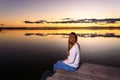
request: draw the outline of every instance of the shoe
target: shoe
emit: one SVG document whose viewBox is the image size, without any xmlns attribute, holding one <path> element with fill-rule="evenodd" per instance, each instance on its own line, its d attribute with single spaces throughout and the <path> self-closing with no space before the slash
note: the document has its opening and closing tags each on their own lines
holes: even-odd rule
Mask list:
<svg viewBox="0 0 120 80">
<path fill-rule="evenodd" d="M 53 76 L 53 74 L 57 71 L 48 70 L 44 72 L 43 73 L 40 80 L 47 80 L 48 77 Z"/>
<path fill-rule="evenodd" d="M 54 72 L 55 73 L 57 72 L 55 71 L 50 70 L 49 72 L 50 74 L 48 75 L 53 76 Z"/>
</svg>

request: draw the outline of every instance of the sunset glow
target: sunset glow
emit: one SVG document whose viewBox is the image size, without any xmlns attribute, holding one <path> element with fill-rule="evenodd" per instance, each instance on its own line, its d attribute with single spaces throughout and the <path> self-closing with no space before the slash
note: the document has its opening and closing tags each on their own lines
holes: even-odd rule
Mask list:
<svg viewBox="0 0 120 80">
<path fill-rule="evenodd" d="M 80 27 L 89 26 L 118 26 L 120 25 L 119 21 L 118 23 L 109 23 L 105 24 L 101 23 L 102 24 L 86 23 L 70 23 L 72 24 L 67 23 L 63 24 L 59 23 L 51 24 L 53 23 L 35 24 L 26 24 L 23 22 L 27 20 L 30 21 L 37 21 L 41 20 L 54 21 L 60 21 L 64 18 L 70 18 L 74 20 L 81 19 L 98 19 L 115 18 L 120 18 L 120 4 L 119 6 L 120 0 L 0 0 L 0 13 L 1 11 L 0 18 L 0 24 L 4 24 L 5 25 L 0 25 L 2 27 L 38 27 L 46 27 L 44 26 L 52 27 L 50 26 L 57 27 L 57 26 L 61 27 L 65 26 L 66 27 L 72 26 L 72 27 L 76 26 Z"/>
</svg>

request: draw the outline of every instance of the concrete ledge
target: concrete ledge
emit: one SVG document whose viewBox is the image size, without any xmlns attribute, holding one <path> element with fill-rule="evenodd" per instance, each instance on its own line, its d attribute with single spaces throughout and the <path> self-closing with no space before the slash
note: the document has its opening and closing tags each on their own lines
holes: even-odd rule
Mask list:
<svg viewBox="0 0 120 80">
<path fill-rule="evenodd" d="M 100 65 L 88 63 L 85 63 L 81 64 L 80 68 L 76 71 L 75 72 L 71 72 L 62 70 L 57 70 L 55 74 L 52 76 L 47 78 L 49 79 L 46 80 L 120 80 L 120 68 L 113 67 Z"/>
</svg>

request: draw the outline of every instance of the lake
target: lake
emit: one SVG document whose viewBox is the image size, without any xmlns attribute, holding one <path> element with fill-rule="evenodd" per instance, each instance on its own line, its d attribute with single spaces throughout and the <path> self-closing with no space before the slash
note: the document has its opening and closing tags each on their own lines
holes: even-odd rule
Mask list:
<svg viewBox="0 0 120 80">
<path fill-rule="evenodd" d="M 61 60 L 66 58 L 68 35 L 71 32 L 76 32 L 78 35 L 78 41 L 81 47 L 81 62 L 87 62 L 92 63 L 105 65 L 107 66 L 120 67 L 120 30 L 82 30 L 78 29 L 80 30 L 1 30 L 0 33 L 0 58 L 1 74 L 5 76 L 4 79 L 14 79 L 19 80 L 17 79 L 34 80 L 39 80 L 42 73 L 43 72 L 52 68 L 52 66 L 56 61 Z"/>
</svg>

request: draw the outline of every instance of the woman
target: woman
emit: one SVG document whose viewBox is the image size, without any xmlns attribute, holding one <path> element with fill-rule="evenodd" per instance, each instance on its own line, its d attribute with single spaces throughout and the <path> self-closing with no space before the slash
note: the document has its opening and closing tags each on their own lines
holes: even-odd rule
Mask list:
<svg viewBox="0 0 120 80">
<path fill-rule="evenodd" d="M 79 68 L 80 62 L 80 47 L 78 43 L 77 42 L 77 37 L 76 33 L 72 32 L 69 34 L 68 45 L 68 55 L 66 59 L 64 60 L 57 61 L 56 65 L 55 63 L 53 68 L 54 72 L 56 69 L 60 69 L 69 71 L 73 71 L 77 70 L 78 66 Z"/>
<path fill-rule="evenodd" d="M 60 69 L 69 71 L 73 71 L 77 70 L 80 64 L 80 47 L 78 43 L 77 42 L 77 35 L 73 32 L 72 31 L 69 35 L 68 44 L 68 49 L 67 53 L 68 55 L 66 59 L 64 60 L 57 61 L 57 62 L 55 65 L 54 63 L 53 70 L 50 70 L 43 73 L 41 77 L 41 80 L 46 80 L 48 77 L 53 75 L 56 71 L 56 69 Z"/>
</svg>

